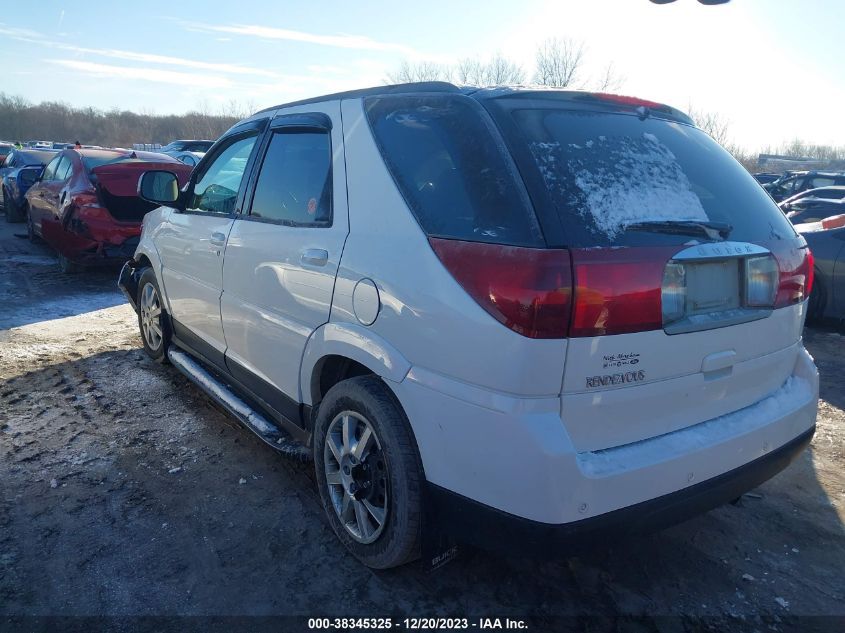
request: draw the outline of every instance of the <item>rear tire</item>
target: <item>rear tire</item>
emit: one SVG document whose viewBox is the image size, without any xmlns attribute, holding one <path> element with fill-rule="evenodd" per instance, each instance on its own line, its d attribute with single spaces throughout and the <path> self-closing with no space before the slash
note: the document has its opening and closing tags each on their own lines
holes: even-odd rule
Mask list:
<svg viewBox="0 0 845 633">
<path fill-rule="evenodd" d="M 814 282 L 808 302 L 807 315 L 807 321 L 811 323 L 816 323 L 822 320 L 826 306 L 827 294 L 825 289 L 818 275 L 818 271 L 814 272 Z"/>
<path fill-rule="evenodd" d="M 25 201 L 22 211 L 24 218 L 26 222 L 27 229 L 27 233 L 29 241 L 35 243 L 39 241 L 39 237 L 35 234 L 34 225 L 31 216 L 29 206 Z"/>
<path fill-rule="evenodd" d="M 420 556 L 423 471 L 415 440 L 407 419 L 394 395 L 378 376 L 368 375 L 344 380 L 330 389 L 320 404 L 314 432 L 314 459 L 320 496 L 329 521 L 337 537 L 358 560 L 370 568 L 385 569 L 408 563 Z"/>
<path fill-rule="evenodd" d="M 138 285 L 138 294 L 136 300 L 138 308 L 138 318 L 139 328 L 144 348 L 148 356 L 157 362 L 162 363 L 168 362 L 167 351 L 172 341 L 172 332 L 169 318 L 164 307 L 163 299 L 153 269 L 148 267 L 141 274 Z"/>
<path fill-rule="evenodd" d="M 20 208 L 16 203 L 7 190 L 4 190 L 4 201 L 5 219 L 7 223 L 17 223 L 22 221 L 23 217 L 22 217 Z"/>
</svg>

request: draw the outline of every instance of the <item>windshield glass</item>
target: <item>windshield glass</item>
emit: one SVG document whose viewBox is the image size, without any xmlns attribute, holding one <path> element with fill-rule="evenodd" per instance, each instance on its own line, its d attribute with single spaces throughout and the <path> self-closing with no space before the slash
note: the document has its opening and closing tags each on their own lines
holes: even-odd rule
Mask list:
<svg viewBox="0 0 845 633">
<path fill-rule="evenodd" d="M 20 153 L 20 157 L 26 165 L 34 165 L 45 164 L 51 160 L 56 154 L 55 152 L 47 151 L 29 151 L 24 153 Z"/>
<path fill-rule="evenodd" d="M 705 133 L 686 124 L 655 118 L 641 118 L 635 115 L 549 108 L 520 108 L 509 112 L 521 137 L 514 142 L 528 144 L 529 164 L 519 166 L 524 170 L 539 170 L 543 192 L 534 191 L 535 204 L 546 204 L 560 217 L 570 246 L 587 247 L 671 242 L 700 236 L 702 232 L 691 229 L 689 235 L 665 235 L 667 222 L 705 223 L 728 227 L 722 237 L 736 241 L 759 241 L 790 238 L 795 235 L 788 220 L 747 171 Z M 654 224 L 654 230 L 643 233 L 643 223 Z"/>
</svg>

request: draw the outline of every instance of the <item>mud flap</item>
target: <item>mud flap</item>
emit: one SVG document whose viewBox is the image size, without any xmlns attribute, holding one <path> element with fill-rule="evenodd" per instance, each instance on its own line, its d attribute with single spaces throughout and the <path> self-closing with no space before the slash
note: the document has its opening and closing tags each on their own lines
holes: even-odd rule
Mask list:
<svg viewBox="0 0 845 633">
<path fill-rule="evenodd" d="M 119 276 L 118 282 L 118 286 L 136 313 L 138 312 L 138 308 L 136 300 L 138 289 L 138 271 L 135 260 L 131 259 L 124 263 Z"/>
<path fill-rule="evenodd" d="M 421 554 L 420 565 L 423 571 L 432 572 L 444 566 L 458 557 L 460 550 L 458 541 L 444 529 L 445 521 L 438 509 L 438 505 L 434 503 L 427 486 L 424 486 L 421 543 Z"/>
</svg>

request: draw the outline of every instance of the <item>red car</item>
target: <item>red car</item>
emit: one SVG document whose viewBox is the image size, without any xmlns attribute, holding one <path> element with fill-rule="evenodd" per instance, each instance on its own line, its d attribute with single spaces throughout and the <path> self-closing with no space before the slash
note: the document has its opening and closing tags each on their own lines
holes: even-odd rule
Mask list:
<svg viewBox="0 0 845 633">
<path fill-rule="evenodd" d="M 192 168 L 163 154 L 125 150 L 99 149 L 68 149 L 59 153 L 46 166 L 37 183 L 26 193 L 25 212 L 30 239 L 40 237 L 58 251 L 61 270 L 74 273 L 84 267 L 124 261 L 132 256 L 139 240 L 142 218 L 156 206 L 137 196 L 138 181 L 143 172 L 151 170 L 173 171 L 182 187 L 189 178 Z"/>
</svg>

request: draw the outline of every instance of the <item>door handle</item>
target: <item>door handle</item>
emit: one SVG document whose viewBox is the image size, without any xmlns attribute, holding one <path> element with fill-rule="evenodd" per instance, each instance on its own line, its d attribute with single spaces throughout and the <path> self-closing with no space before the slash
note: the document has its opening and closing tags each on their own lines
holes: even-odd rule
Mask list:
<svg viewBox="0 0 845 633">
<path fill-rule="evenodd" d="M 324 266 L 328 261 L 328 252 L 324 249 L 310 248 L 303 251 L 301 257 L 301 263 L 317 266 Z"/>
<path fill-rule="evenodd" d="M 211 238 L 210 242 L 212 246 L 221 247 L 225 244 L 226 237 L 224 233 L 219 232 L 215 232 L 211 234 Z"/>
</svg>

